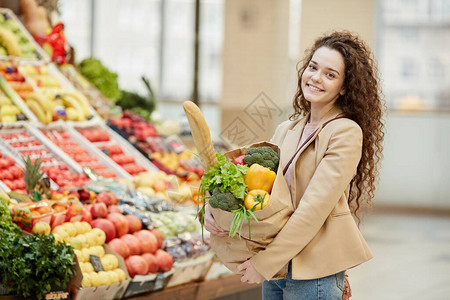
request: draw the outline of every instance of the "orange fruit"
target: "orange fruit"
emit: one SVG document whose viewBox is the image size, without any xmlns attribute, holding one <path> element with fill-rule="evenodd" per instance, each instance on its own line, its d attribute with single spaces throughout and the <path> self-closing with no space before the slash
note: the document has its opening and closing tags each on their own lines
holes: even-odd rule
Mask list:
<svg viewBox="0 0 450 300">
<path fill-rule="evenodd" d="M 56 212 L 62 212 L 66 210 L 66 207 L 62 205 L 56 204 L 53 206 L 53 210 Z"/>
<path fill-rule="evenodd" d="M 36 210 L 42 215 L 47 214 L 52 212 L 52 209 L 50 207 L 46 206 L 41 206 Z"/>
</svg>

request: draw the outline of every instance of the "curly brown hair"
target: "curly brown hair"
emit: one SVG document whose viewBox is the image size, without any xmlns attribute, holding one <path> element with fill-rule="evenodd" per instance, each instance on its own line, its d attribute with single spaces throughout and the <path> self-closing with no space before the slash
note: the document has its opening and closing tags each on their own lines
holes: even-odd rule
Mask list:
<svg viewBox="0 0 450 300">
<path fill-rule="evenodd" d="M 299 62 L 298 75 L 298 88 L 293 101 L 294 113 L 290 116 L 291 120 L 296 119 L 301 115 L 306 115 L 311 110 L 310 103 L 304 98 L 301 86 L 301 77 L 317 49 L 324 47 L 338 51 L 343 56 L 345 65 L 345 76 L 343 87 L 346 91 L 345 95 L 340 95 L 336 103 L 342 109 L 344 116 L 353 120 L 361 127 L 363 134 L 362 156 L 357 168 L 357 173 L 351 184 L 352 192 L 349 198 L 348 202 L 353 214 L 357 217 L 359 223 L 360 219 L 357 213 L 363 203 L 370 205 L 374 196 L 375 188 L 379 173 L 379 163 L 382 157 L 384 133 L 384 122 L 382 118 L 385 109 L 379 86 L 379 80 L 377 68 L 373 55 L 369 48 L 358 36 L 347 31 L 341 31 L 327 34 L 317 39 L 311 48 L 307 50 L 305 59 Z"/>
</svg>

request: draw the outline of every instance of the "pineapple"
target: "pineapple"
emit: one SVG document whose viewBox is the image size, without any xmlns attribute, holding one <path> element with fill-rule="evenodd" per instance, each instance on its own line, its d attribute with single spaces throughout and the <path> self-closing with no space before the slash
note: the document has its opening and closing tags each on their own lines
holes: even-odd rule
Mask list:
<svg viewBox="0 0 450 300">
<path fill-rule="evenodd" d="M 40 184 L 40 181 L 44 174 L 40 170 L 41 162 L 41 158 L 37 158 L 34 162 L 29 158 L 31 157 L 27 157 L 24 159 L 25 167 L 24 178 L 26 185 L 26 190 L 28 194 L 33 196 L 34 199 L 37 193 L 38 193 Z"/>
</svg>

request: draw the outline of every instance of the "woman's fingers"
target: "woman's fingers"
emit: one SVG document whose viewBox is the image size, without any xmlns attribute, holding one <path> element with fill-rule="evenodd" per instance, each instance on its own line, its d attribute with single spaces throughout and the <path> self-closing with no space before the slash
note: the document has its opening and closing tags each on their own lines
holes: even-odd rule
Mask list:
<svg viewBox="0 0 450 300">
<path fill-rule="evenodd" d="M 214 218 L 209 209 L 210 208 L 207 204 L 205 208 L 204 221 L 204 225 L 206 229 L 207 230 L 211 233 L 220 236 L 226 236 L 230 233 L 229 232 L 222 229 L 216 222 Z"/>
</svg>

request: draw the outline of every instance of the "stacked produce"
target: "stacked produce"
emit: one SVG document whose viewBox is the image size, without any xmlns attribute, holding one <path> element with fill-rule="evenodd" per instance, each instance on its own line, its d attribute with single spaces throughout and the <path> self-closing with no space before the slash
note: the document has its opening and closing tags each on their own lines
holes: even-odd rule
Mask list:
<svg viewBox="0 0 450 300">
<path fill-rule="evenodd" d="M 37 138 L 22 130 L 18 130 L 13 133 L 7 133 L 0 136 L 1 139 L 13 148 L 23 157 L 29 157 L 33 160 L 40 158 L 42 161 L 42 166 L 41 170 L 46 173 L 48 177 L 54 181 L 58 186 L 62 188 L 74 186 L 83 186 L 89 179 L 85 174 L 78 174 L 70 170 L 66 164 L 51 153 L 48 148 L 43 145 Z"/>
<path fill-rule="evenodd" d="M 171 199 L 177 202 L 184 202 L 191 199 L 192 194 L 191 190 L 187 184 L 179 184 L 178 179 L 173 175 L 168 175 L 162 171 L 148 171 L 141 173 L 133 178 L 133 184 L 135 188 L 139 191 L 148 195 L 155 196 L 168 201 L 170 199 Z"/>
<path fill-rule="evenodd" d="M 39 58 L 34 45 L 29 41 L 27 37 L 21 29 L 16 21 L 12 19 L 9 15 L 2 13 L 0 15 L 0 55 L 5 56 L 15 56 L 27 59 L 37 59 Z"/>
<path fill-rule="evenodd" d="M 152 162 L 161 170 L 169 174 L 174 174 L 180 177 L 195 176 L 188 181 L 200 179 L 196 175 L 201 176 L 203 173 L 203 169 L 198 162 L 198 160 L 190 151 L 184 150 L 179 150 L 182 146 L 171 143 L 166 143 L 165 139 L 157 133 L 154 125 L 148 122 L 138 114 L 134 114 L 129 111 L 124 111 L 123 117 L 112 120 L 110 124 L 111 128 L 117 131 L 134 145 L 138 149 L 148 157 L 152 159 Z M 177 148 L 178 151 L 172 148 Z"/>
<path fill-rule="evenodd" d="M 118 260 L 116 256 L 112 254 L 105 254 L 105 250 L 103 246 L 105 244 L 106 236 L 103 230 L 96 228 L 92 228 L 90 224 L 84 221 L 78 222 L 68 222 L 55 227 L 52 232 L 56 240 L 63 240 L 68 242 L 73 247 L 79 262 L 83 277 L 82 282 L 83 287 L 94 287 L 102 285 L 108 285 L 125 280 L 126 276 L 125 272 L 118 267 Z M 91 255 L 99 257 L 104 271 L 95 271 L 91 261 Z"/>
<path fill-rule="evenodd" d="M 81 129 L 80 132 L 83 136 L 106 154 L 115 162 L 131 175 L 136 175 L 147 170 L 142 166 L 136 163 L 135 158 L 131 155 L 126 155 L 124 151 L 120 145 L 114 144 L 108 132 L 105 130 L 97 128 L 89 128 L 85 129 Z"/>
<path fill-rule="evenodd" d="M 12 102 L 10 98 L 5 95 L 1 93 L 0 94 L 0 122 L 3 123 L 13 123 L 19 120 L 26 120 L 25 116 L 17 106 Z"/>
<path fill-rule="evenodd" d="M 124 258 L 129 273 L 131 277 L 138 275 L 145 275 L 149 273 L 155 273 L 159 271 L 168 271 L 172 268 L 173 262 L 172 258 L 168 253 L 161 249 L 163 242 L 163 235 L 156 229 L 150 230 L 142 229 L 143 225 L 141 220 L 133 214 L 123 215 L 117 205 L 118 199 L 115 194 L 108 192 L 102 192 L 97 195 L 94 200 L 91 200 L 90 193 L 86 190 L 81 190 L 79 193 L 81 199 L 88 203 L 85 208 L 91 213 L 83 215 L 83 219 L 89 220 L 91 225 L 95 229 L 100 229 L 104 234 L 103 242 L 108 242 L 108 246 Z"/>
<path fill-rule="evenodd" d="M 21 193 L 25 193 L 25 184 L 23 172 L 23 168 L 17 165 L 15 161 L 12 157 L 5 155 L 0 151 L 0 180 L 13 191 Z"/>
<path fill-rule="evenodd" d="M 44 135 L 71 157 L 74 160 L 84 168 L 89 168 L 95 172 L 100 176 L 107 177 L 116 177 L 116 173 L 108 169 L 108 167 L 103 164 L 99 163 L 97 157 L 90 154 L 88 150 L 84 148 L 77 142 L 73 140 L 69 133 L 62 130 L 53 130 L 49 131 L 43 131 Z"/>
<path fill-rule="evenodd" d="M 0 242 L 2 246 L 0 249 L 0 284 L 9 291 L 14 291 L 26 297 L 33 296 L 42 299 L 49 293 L 53 285 L 59 285 L 68 289 L 69 280 L 75 276 L 75 272 L 74 267 L 75 263 L 74 259 L 75 255 L 72 247 L 68 246 L 65 242 L 61 242 L 55 241 L 54 235 L 22 235 L 20 228 L 13 223 L 11 217 L 11 212 L 7 206 L 11 201 L 8 195 L 2 193 L 0 196 Z"/>
<path fill-rule="evenodd" d="M 94 86 L 83 76 L 76 70 L 75 66 L 69 64 L 65 64 L 59 67 L 61 71 L 77 90 L 83 93 L 89 101 L 92 106 L 101 117 L 106 120 L 109 120 L 114 118 L 121 114 L 121 110 L 119 106 L 115 106 L 114 102 L 107 98 Z"/>
<path fill-rule="evenodd" d="M 22 99 L 26 99 L 26 98 L 34 89 L 32 85 L 26 81 L 26 79 L 23 74 L 19 71 L 17 66 L 15 63 L 7 61 L 0 61 L 0 75 L 6 80 L 8 84 Z M 3 90 L 6 87 L 2 86 Z"/>
</svg>

